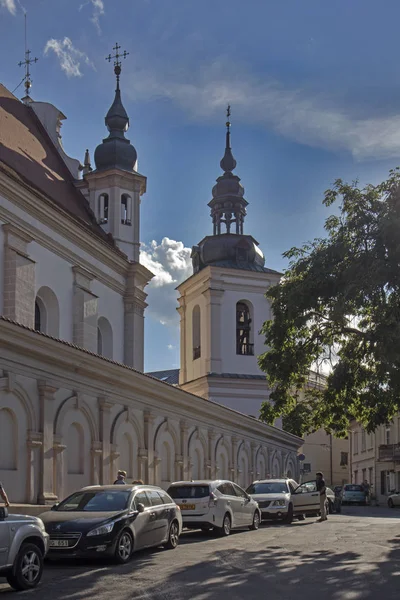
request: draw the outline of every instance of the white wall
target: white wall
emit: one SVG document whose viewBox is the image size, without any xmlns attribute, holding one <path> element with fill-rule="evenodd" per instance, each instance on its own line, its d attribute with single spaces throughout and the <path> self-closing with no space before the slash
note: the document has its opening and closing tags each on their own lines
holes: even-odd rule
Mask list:
<svg viewBox="0 0 400 600">
<path fill-rule="evenodd" d="M 96 280 L 92 282 L 91 291 L 98 296 L 98 317 L 105 317 L 109 322 L 111 326 L 113 334 L 113 360 L 120 362 L 124 362 L 124 308 L 123 297 L 115 291 L 107 287 L 100 282 Z"/>
</svg>

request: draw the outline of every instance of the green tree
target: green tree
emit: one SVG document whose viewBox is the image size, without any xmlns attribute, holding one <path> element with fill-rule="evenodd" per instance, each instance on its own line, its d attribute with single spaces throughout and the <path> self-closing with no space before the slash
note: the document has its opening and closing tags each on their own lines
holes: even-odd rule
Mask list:
<svg viewBox="0 0 400 600">
<path fill-rule="evenodd" d="M 295 434 L 302 435 L 323 427 L 326 431 L 345 436 L 352 417 L 362 423 L 368 431 L 373 431 L 377 425 L 389 422 L 400 408 L 400 173 L 397 169 L 390 172 L 389 178 L 379 185 L 360 188 L 357 182 L 348 184 L 339 179 L 325 194 L 324 203 L 327 207 L 336 205 L 336 213 L 328 218 L 325 223 L 326 237 L 312 241 L 299 248 L 293 248 L 284 254 L 290 261 L 281 283 L 269 289 L 267 296 L 271 301 L 274 319 L 265 323 L 262 330 L 268 349 L 259 359 L 259 365 L 265 371 L 271 390 L 271 403 L 265 402 L 261 410 L 261 419 L 270 423 L 282 415 L 284 427 Z M 327 368 L 326 386 L 307 385 L 310 369 L 320 369 L 324 364 Z"/>
</svg>

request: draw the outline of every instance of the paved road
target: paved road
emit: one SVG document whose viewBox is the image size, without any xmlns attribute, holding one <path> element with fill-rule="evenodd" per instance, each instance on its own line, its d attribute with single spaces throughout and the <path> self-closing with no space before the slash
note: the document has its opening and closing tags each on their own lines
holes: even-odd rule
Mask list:
<svg viewBox="0 0 400 600">
<path fill-rule="evenodd" d="M 328 522 L 319 524 L 313 519 L 295 523 L 291 526 L 274 524 L 264 526 L 257 532 L 246 531 L 234 533 L 228 538 L 220 539 L 197 533 L 184 533 L 179 547 L 173 551 L 155 550 L 138 553 L 128 565 L 117 566 L 91 562 L 50 565 L 46 569 L 42 583 L 38 589 L 18 595 L 33 600 L 81 600 L 86 599 L 107 600 L 212 600 L 216 599 L 241 600 L 263 599 L 274 600 L 348 600 L 371 599 L 398 600 L 400 593 L 400 511 L 371 507 L 345 508 L 342 515 L 331 515 Z M 6 584 L 0 583 L 0 600 L 16 597 Z"/>
</svg>

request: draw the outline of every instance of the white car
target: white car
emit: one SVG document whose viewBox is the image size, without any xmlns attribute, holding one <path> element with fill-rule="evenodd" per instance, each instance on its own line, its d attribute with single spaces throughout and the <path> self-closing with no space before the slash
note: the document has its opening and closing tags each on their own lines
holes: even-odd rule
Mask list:
<svg viewBox="0 0 400 600">
<path fill-rule="evenodd" d="M 172 483 L 167 492 L 180 508 L 183 521 L 183 526 L 190 529 L 217 530 L 221 536 L 229 536 L 231 529 L 246 527 L 255 531 L 260 527 L 261 515 L 257 502 L 250 497 L 243 489 L 233 482 L 225 480 L 203 480 L 199 481 L 183 481 Z"/>
<path fill-rule="evenodd" d="M 315 481 L 308 482 L 298 485 L 294 480 L 285 478 L 281 479 L 272 479 L 256 481 L 247 488 L 247 492 L 258 502 L 262 515 L 262 519 L 281 519 L 288 523 L 292 522 L 295 517 L 302 521 L 308 515 L 314 515 L 320 513 L 320 496 L 317 490 Z"/>
<path fill-rule="evenodd" d="M 393 508 L 397 506 L 400 506 L 400 493 L 398 492 L 394 492 L 396 493 L 392 493 L 388 498 L 388 506 L 391 508 Z"/>
</svg>

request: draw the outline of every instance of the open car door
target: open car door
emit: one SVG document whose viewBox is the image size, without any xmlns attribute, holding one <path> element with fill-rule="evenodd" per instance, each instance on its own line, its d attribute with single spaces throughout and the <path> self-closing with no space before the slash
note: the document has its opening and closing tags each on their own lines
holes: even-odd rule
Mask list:
<svg viewBox="0 0 400 600">
<path fill-rule="evenodd" d="M 291 497 L 295 514 L 313 514 L 319 512 L 320 508 L 320 502 L 319 493 L 317 490 L 315 480 L 310 482 L 306 482 L 302 484 L 292 493 Z"/>
</svg>

